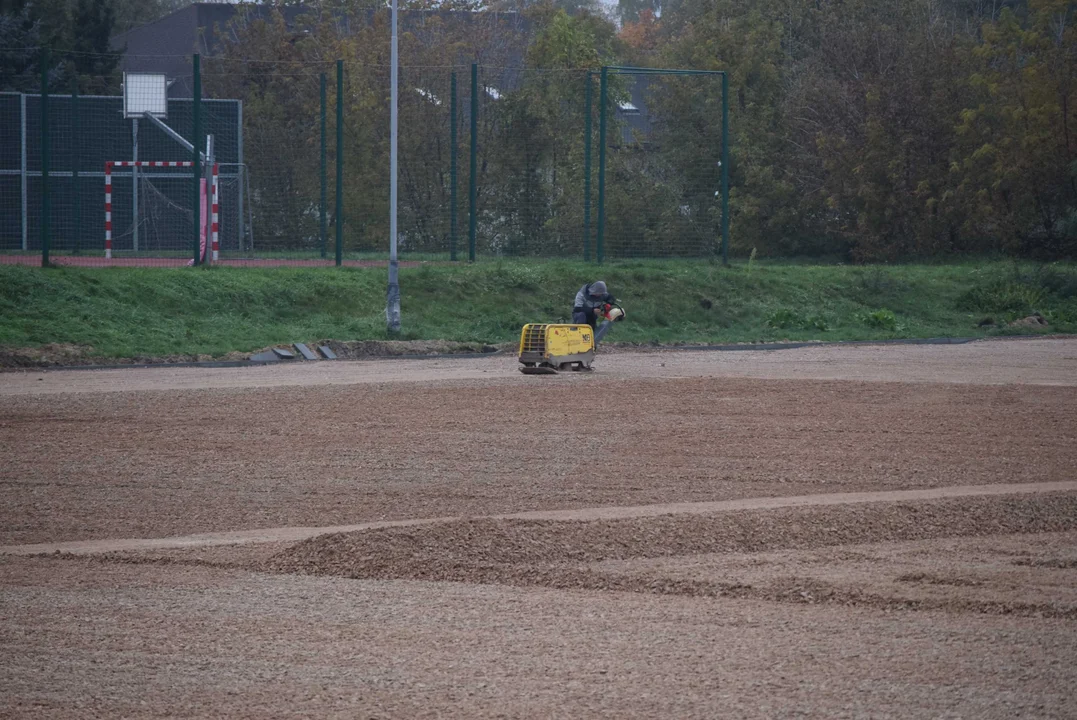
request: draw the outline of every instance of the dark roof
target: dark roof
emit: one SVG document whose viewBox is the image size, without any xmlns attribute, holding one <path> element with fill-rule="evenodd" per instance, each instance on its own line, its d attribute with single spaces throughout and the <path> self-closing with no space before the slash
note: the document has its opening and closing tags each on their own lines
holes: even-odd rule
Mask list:
<svg viewBox="0 0 1077 720">
<path fill-rule="evenodd" d="M 112 47 L 117 50 L 126 50 L 121 66 L 124 71 L 159 72 L 176 81 L 169 89 L 169 97 L 191 97 L 191 80 L 193 74 L 191 56 L 196 52 L 205 55 L 213 55 L 220 47 L 218 30 L 225 27 L 241 11 L 250 13 L 255 17 L 267 17 L 272 8 L 262 4 L 193 3 L 160 19 L 112 37 Z M 476 15 L 470 12 L 435 10 L 400 10 L 401 29 L 422 24 L 433 15 L 457 21 L 469 22 Z M 292 25 L 297 17 L 311 12 L 312 8 L 301 6 L 286 6 L 278 9 L 283 13 L 286 22 Z M 527 19 L 516 13 L 498 13 L 498 18 L 510 22 L 516 29 L 526 31 L 529 26 Z M 522 65 L 524 49 L 520 47 L 510 51 L 512 58 L 507 65 Z M 373 17 L 375 11 L 368 11 L 367 20 Z"/>
<path fill-rule="evenodd" d="M 209 54 L 219 46 L 214 28 L 224 25 L 236 15 L 239 7 L 233 4 L 211 3 L 193 3 L 162 18 L 113 37 L 112 44 L 116 50 L 126 50 L 122 65 L 124 71 L 161 72 L 178 81 L 169 94 L 190 96 L 189 78 L 193 75 L 191 58 L 194 53 Z M 262 9 L 255 12 L 266 12 Z"/>
</svg>

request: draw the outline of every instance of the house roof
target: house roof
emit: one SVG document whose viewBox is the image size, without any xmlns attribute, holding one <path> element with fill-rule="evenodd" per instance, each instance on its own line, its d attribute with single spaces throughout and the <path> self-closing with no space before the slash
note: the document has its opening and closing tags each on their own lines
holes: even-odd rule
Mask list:
<svg viewBox="0 0 1077 720">
<path fill-rule="evenodd" d="M 255 3 L 193 3 L 158 20 L 114 36 L 111 41 L 114 49 L 125 52 L 121 66 L 124 71 L 164 73 L 173 83 L 169 90 L 169 97 L 189 97 L 192 93 L 192 54 L 212 55 L 221 48 L 220 31 L 241 12 L 251 13 L 255 17 L 267 17 L 273 8 Z M 400 10 L 401 28 L 405 30 L 425 23 L 430 17 L 437 16 L 457 22 L 469 22 L 477 15 L 464 11 L 428 10 Z M 510 23 L 513 28 L 526 33 L 529 27 L 527 19 L 517 13 L 496 13 L 499 19 Z M 311 8 L 302 6 L 286 6 L 279 9 L 288 24 L 292 25 L 298 17 L 311 12 Z M 509 47 L 510 58 L 506 65 L 523 65 L 524 47 Z M 367 11 L 366 20 L 372 19 L 375 11 Z"/>
</svg>

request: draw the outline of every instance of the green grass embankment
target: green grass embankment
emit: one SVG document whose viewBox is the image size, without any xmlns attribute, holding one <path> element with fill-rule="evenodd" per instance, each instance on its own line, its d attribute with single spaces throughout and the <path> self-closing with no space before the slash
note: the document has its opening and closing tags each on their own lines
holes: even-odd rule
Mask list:
<svg viewBox="0 0 1077 720">
<path fill-rule="evenodd" d="M 612 342 L 702 343 L 795 340 L 868 340 L 946 336 L 961 337 L 1038 332 L 1077 333 L 1077 265 L 991 262 L 869 267 L 762 262 L 727 267 L 702 261 L 629 261 L 597 266 L 565 261 L 505 261 L 401 269 L 403 339 L 444 340 L 495 343 L 514 341 L 524 322 L 567 321 L 574 293 L 584 282 L 603 278 L 627 309 L 627 319 L 609 336 Z M 221 354 L 293 341 L 386 339 L 384 314 L 385 268 L 43 269 L 5 266 L 0 268 L 0 345 L 24 348 L 56 343 L 90 346 L 102 357 L 185 354 Z M 1040 329 L 1008 327 L 1009 321 L 1040 312 L 1049 325 Z"/>
</svg>

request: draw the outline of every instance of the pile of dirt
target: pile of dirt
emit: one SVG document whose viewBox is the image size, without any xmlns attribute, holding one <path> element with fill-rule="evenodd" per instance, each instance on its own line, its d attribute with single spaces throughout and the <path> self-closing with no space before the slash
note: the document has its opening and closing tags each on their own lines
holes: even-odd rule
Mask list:
<svg viewBox="0 0 1077 720">
<path fill-rule="evenodd" d="M 595 571 L 588 565 L 602 561 L 737 552 L 761 552 L 786 549 L 805 549 L 870 542 L 888 542 L 1000 534 L 1054 532 L 1077 529 L 1077 494 L 1056 494 L 1031 497 L 1007 496 L 915 502 L 793 508 L 731 512 L 707 515 L 671 515 L 624 520 L 552 521 L 477 519 L 326 535 L 304 541 L 269 558 L 261 569 L 281 573 L 336 576 L 357 579 L 404 579 L 469 582 L 565 588 L 614 589 L 683 594 L 754 594 L 758 589 L 688 580 L 612 574 Z"/>
<path fill-rule="evenodd" d="M 1008 327 L 1017 328 L 1042 328 L 1047 326 L 1048 322 L 1043 316 L 1038 313 L 1033 313 L 1035 314 L 1008 323 Z"/>
</svg>

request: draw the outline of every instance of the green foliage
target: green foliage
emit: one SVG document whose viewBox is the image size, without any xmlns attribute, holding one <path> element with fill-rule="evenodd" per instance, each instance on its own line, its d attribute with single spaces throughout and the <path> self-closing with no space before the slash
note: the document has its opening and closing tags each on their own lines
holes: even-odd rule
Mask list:
<svg viewBox="0 0 1077 720">
<path fill-rule="evenodd" d="M 770 314 L 766 320 L 766 325 L 771 328 L 780 329 L 816 330 L 822 332 L 829 330 L 829 325 L 825 319 L 818 315 L 806 316 L 795 310 L 783 308 Z"/>
<path fill-rule="evenodd" d="M 857 316 L 861 323 L 870 328 L 880 330 L 884 330 L 892 332 L 897 331 L 899 327 L 896 316 L 892 311 L 885 309 L 880 309 L 861 313 Z"/>
<path fill-rule="evenodd" d="M 651 53 L 637 63 L 729 70 L 734 98 L 731 125 L 734 134 L 731 195 L 734 251 L 746 253 L 755 246 L 766 256 L 838 253 L 858 262 L 876 262 L 968 252 L 1009 252 L 1047 257 L 1072 257 L 1077 250 L 1077 153 L 1072 129 L 1077 121 L 1077 41 L 1072 4 L 1066 0 L 1037 0 L 997 13 L 996 6 L 929 0 L 823 3 L 770 0 L 686 0 L 660 17 L 659 41 L 642 44 L 639 23 L 626 26 L 626 37 Z"/>
<path fill-rule="evenodd" d="M 40 46 L 48 46 L 51 50 L 49 81 L 54 90 L 68 90 L 76 80 L 82 91 L 104 94 L 119 91 L 119 55 L 113 52 L 111 37 L 116 31 L 116 17 L 113 0 L 5 0 L 0 5 L 0 91 L 38 92 L 40 84 Z"/>
<path fill-rule="evenodd" d="M 758 262 L 750 276 L 743 267 L 706 266 L 694 261 L 634 261 L 601 266 L 559 261 L 505 261 L 458 265 L 429 265 L 401 268 L 404 338 L 511 344 L 526 321 L 567 321 L 577 288 L 601 276 L 625 307 L 629 318 L 617 326 L 610 340 L 621 342 L 702 343 L 789 340 L 866 340 L 899 337 L 977 336 L 999 332 L 977 324 L 983 317 L 958 308 L 958 299 L 988 279 L 1007 275 L 1005 264 L 902 266 L 886 270 L 896 277 L 885 311 L 862 296 L 860 268 Z M 385 269 L 263 268 L 155 269 L 43 269 L 0 265 L 0 345 L 19 346 L 64 343 L 93 346 L 98 354 L 116 356 L 246 352 L 277 343 L 385 338 Z M 1077 302 L 1046 293 L 1038 309 L 1049 322 L 1048 332 L 1077 332 Z M 1057 272 L 1077 272 L 1072 266 L 1055 266 Z"/>
<path fill-rule="evenodd" d="M 1063 268 L 1056 264 L 1036 266 L 1028 278 L 1020 278 L 1023 282 L 1031 284 L 1062 299 L 1077 299 L 1077 273 L 1070 269 Z"/>
<path fill-rule="evenodd" d="M 1071 220 L 1077 205 L 1077 175 L 1074 163 L 1077 153 L 1072 136 L 1073 121 L 1077 114 L 1077 28 L 1074 24 L 1072 4 L 1066 0 L 1031 0 L 1023 12 L 1003 9 L 997 21 L 984 24 L 982 42 L 972 50 L 972 66 L 968 81 L 972 94 L 957 127 L 959 142 L 955 148 L 954 175 L 958 178 L 957 195 L 968 211 L 963 224 L 968 232 L 996 237 L 998 248 L 1023 255 L 1053 257 L 1069 255 L 1077 251 L 1077 229 Z"/>
<path fill-rule="evenodd" d="M 521 5 L 525 23 L 479 0 L 408 0 L 404 8 L 423 11 L 420 21 L 403 23 L 401 32 L 400 239 L 403 253 L 443 253 L 449 244 L 450 161 L 449 71 L 456 67 L 460 103 L 459 204 L 466 207 L 470 62 L 480 63 L 477 193 L 479 254 L 506 256 L 581 256 L 586 73 L 608 63 L 723 71 L 730 77 L 731 237 L 733 256 L 831 256 L 862 264 L 990 252 L 1042 260 L 1077 256 L 1077 28 L 1071 0 L 1038 0 L 1000 4 L 931 0 L 813 2 L 802 0 L 621 0 L 621 32 L 592 0 L 541 0 Z M 312 248 L 318 237 L 319 71 L 330 75 L 329 108 L 336 105 L 333 58 L 346 60 L 344 147 L 330 143 L 330 165 L 339 151 L 347 175 L 342 202 L 346 251 L 384 251 L 388 236 L 388 14 L 373 0 L 248 4 L 220 34 L 221 50 L 204 59 L 206 94 L 243 99 L 245 149 L 261 250 Z M 718 244 L 721 105 L 719 78 L 647 78 L 648 133 L 627 131 L 628 121 L 612 112 L 606 178 L 606 257 L 712 257 Z M 180 0 L 5 0 L 0 6 L 0 89 L 34 90 L 38 81 L 36 45 L 49 44 L 56 53 L 54 84 L 65 88 L 76 77 L 85 91 L 117 91 L 116 55 L 109 54 L 109 35 L 181 6 Z M 614 76 L 610 86 L 611 108 L 629 98 L 633 80 Z M 905 289 L 866 278 L 860 293 L 901 294 Z M 1031 284 L 1063 298 L 1068 279 Z M 284 6 L 302 6 L 305 14 L 285 22 Z M 598 120 L 597 92 L 590 120 Z"/>
</svg>

